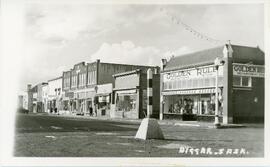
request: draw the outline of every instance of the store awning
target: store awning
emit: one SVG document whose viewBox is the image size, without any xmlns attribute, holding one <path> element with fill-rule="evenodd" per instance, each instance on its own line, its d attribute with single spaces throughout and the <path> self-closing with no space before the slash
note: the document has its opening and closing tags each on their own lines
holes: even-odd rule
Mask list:
<svg viewBox="0 0 270 167">
<path fill-rule="evenodd" d="M 92 91 L 89 91 L 85 92 L 79 92 L 75 93 L 75 98 L 80 99 L 84 99 L 93 98 L 96 94 L 96 93 Z"/>
</svg>

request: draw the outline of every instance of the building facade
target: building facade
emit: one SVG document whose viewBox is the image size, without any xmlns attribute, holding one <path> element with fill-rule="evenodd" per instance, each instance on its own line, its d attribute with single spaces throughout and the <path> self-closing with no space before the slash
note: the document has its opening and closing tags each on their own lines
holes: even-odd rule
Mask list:
<svg viewBox="0 0 270 167">
<path fill-rule="evenodd" d="M 29 87 L 29 104 L 30 102 L 29 107 L 30 105 L 29 110 L 29 112 L 36 113 L 38 112 L 38 108 L 37 103 L 38 105 L 37 101 L 38 93 L 38 88 L 37 90 L 38 86 L 36 85 L 32 87 Z M 28 86 L 30 86 L 29 84 Z"/>
<path fill-rule="evenodd" d="M 27 85 L 27 95 L 28 107 L 27 107 L 30 113 L 31 112 L 36 113 L 45 112 L 44 107 L 45 109 L 45 106 L 43 94 L 43 87 L 48 85 L 47 84 L 47 83 L 42 82 L 44 83 L 40 83 L 32 87 L 32 85 L 30 84 Z"/>
<path fill-rule="evenodd" d="M 64 95 L 63 99 L 64 103 L 64 109 L 74 114 L 81 115 L 86 115 L 105 116 L 110 117 L 110 112 L 112 93 L 113 83 L 114 79 L 112 75 L 122 72 L 134 70 L 138 68 L 146 68 L 146 66 L 128 65 L 122 64 L 104 63 L 99 60 L 89 63 L 82 62 L 74 65 L 74 66 L 71 70 L 63 72 L 63 87 Z"/>
<path fill-rule="evenodd" d="M 46 85 L 43 85 L 41 89 L 42 95 L 41 99 L 42 103 L 42 112 L 48 112 L 48 94 L 49 88 L 48 84 L 44 84 Z"/>
<path fill-rule="evenodd" d="M 115 79 L 113 93 L 111 112 L 111 118 L 129 118 L 136 119 L 143 118 L 147 116 L 147 68 L 143 69 L 143 70 L 139 69 L 113 75 Z M 159 118 L 159 108 L 160 88 L 160 84 L 159 67 L 149 67 L 154 71 L 153 78 L 153 112 L 151 117 Z"/>
<path fill-rule="evenodd" d="M 32 86 L 33 85 L 29 84 L 27 86 L 27 90 L 28 104 L 28 110 L 29 112 L 33 112 L 33 94 L 31 90 Z"/>
<path fill-rule="evenodd" d="M 213 121 L 215 116 L 216 82 L 217 80 L 218 96 L 218 113 L 220 121 L 225 124 L 229 123 L 248 122 L 263 122 L 264 116 L 264 53 L 258 48 L 226 44 L 227 45 L 176 57 L 172 57 L 169 61 L 163 60 L 161 75 L 161 82 L 160 115 L 161 119 L 175 119 L 190 120 Z M 217 58 L 224 63 L 215 66 L 214 62 Z"/>
<path fill-rule="evenodd" d="M 50 113 L 56 113 L 58 114 L 62 109 L 62 98 L 63 94 L 62 89 L 62 75 L 61 77 L 53 78 L 55 79 L 48 80 L 48 84 L 47 91 L 48 92 L 47 97 L 48 97 L 46 101 L 47 101 L 47 106 L 46 104 L 47 112 Z"/>
<path fill-rule="evenodd" d="M 28 93 L 25 91 L 19 93 L 21 94 L 18 96 L 18 109 L 28 110 Z"/>
<path fill-rule="evenodd" d="M 45 106 L 43 94 L 44 93 L 43 91 L 43 87 L 48 85 L 48 83 L 42 82 L 44 83 L 37 84 L 36 86 L 37 92 L 36 90 L 36 95 L 34 94 L 36 97 L 36 102 L 37 100 L 36 107 L 36 112 L 40 113 L 41 112 L 45 112 Z"/>
</svg>

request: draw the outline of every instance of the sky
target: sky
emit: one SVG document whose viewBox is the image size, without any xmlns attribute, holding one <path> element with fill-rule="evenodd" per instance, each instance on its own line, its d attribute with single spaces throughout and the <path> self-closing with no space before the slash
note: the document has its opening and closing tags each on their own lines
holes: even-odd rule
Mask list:
<svg viewBox="0 0 270 167">
<path fill-rule="evenodd" d="M 263 4 L 176 4 L 172 5 L 142 4 L 96 4 L 74 3 L 36 3 L 32 2 L 24 4 L 24 28 L 23 32 L 24 36 L 24 56 L 21 62 L 23 65 L 21 71 L 20 89 L 25 90 L 28 83 L 34 85 L 62 75 L 62 72 L 71 69 L 73 65 L 83 61 L 90 62 L 99 59 L 103 62 L 122 63 L 146 65 L 160 65 L 161 58 L 168 58 L 173 55 L 177 56 L 187 53 L 222 45 L 228 40 L 233 44 L 256 47 L 257 45 L 264 51 L 264 25 Z M 181 25 L 175 23 L 164 11 L 198 31 L 212 38 L 220 40 L 222 42 L 215 43 L 199 38 Z"/>
</svg>

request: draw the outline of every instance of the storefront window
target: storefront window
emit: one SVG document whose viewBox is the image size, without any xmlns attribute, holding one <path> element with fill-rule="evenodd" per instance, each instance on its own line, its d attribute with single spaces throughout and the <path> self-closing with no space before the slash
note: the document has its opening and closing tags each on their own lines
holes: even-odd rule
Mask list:
<svg viewBox="0 0 270 167">
<path fill-rule="evenodd" d="M 198 84 L 198 79 L 194 79 L 192 84 L 194 85 L 191 85 L 195 88 L 199 86 L 197 86 Z"/>
<path fill-rule="evenodd" d="M 178 89 L 182 87 L 181 82 L 179 81 L 175 81 L 178 83 L 177 87 Z"/>
<path fill-rule="evenodd" d="M 201 104 L 200 109 L 200 115 L 214 115 L 215 111 L 214 113 L 215 107 L 215 97 L 214 95 L 210 96 L 212 95 L 208 95 L 206 96 L 202 96 L 200 99 Z"/>
<path fill-rule="evenodd" d="M 176 81 L 172 81 L 172 89 L 176 89 Z"/>
<path fill-rule="evenodd" d="M 242 87 L 251 87 L 252 85 L 252 79 L 251 77 L 241 76 L 234 76 L 233 79 L 233 86 Z"/>
<path fill-rule="evenodd" d="M 101 109 L 110 109 L 110 99 L 109 95 L 107 96 L 102 96 L 98 97 L 98 108 Z"/>
<path fill-rule="evenodd" d="M 182 84 L 181 82 L 182 88 L 186 88 L 187 87 L 186 84 L 187 81 L 186 80 L 182 80 Z"/>
<path fill-rule="evenodd" d="M 242 86 L 247 86 L 245 87 L 249 86 L 249 77 L 242 77 Z"/>
<path fill-rule="evenodd" d="M 197 114 L 197 97 L 191 97 L 179 96 L 175 95 L 177 96 L 168 96 L 169 106 L 167 106 L 167 113 L 185 114 Z"/>
<path fill-rule="evenodd" d="M 131 111 L 136 109 L 136 102 L 137 94 L 123 94 L 125 95 L 120 94 L 117 96 L 116 103 L 116 110 L 119 111 Z"/>
<path fill-rule="evenodd" d="M 234 76 L 233 79 L 233 85 L 236 86 L 240 86 L 241 84 L 241 77 L 237 76 Z"/>
<path fill-rule="evenodd" d="M 205 86 L 208 87 L 210 86 L 210 78 L 206 78 L 205 81 Z"/>
<path fill-rule="evenodd" d="M 164 90 L 168 90 L 183 89 L 203 88 L 208 87 L 213 87 L 215 86 L 216 78 L 214 77 L 201 77 L 199 78 L 193 78 L 191 79 L 185 78 L 177 80 L 171 80 L 163 82 L 164 86 Z M 218 82 L 219 86 L 222 86 L 223 82 L 223 77 L 218 77 Z"/>
<path fill-rule="evenodd" d="M 68 109 L 68 107 L 69 101 L 65 100 L 64 102 L 63 100 L 63 110 L 67 111 Z"/>
<path fill-rule="evenodd" d="M 172 89 L 172 82 L 169 82 L 169 89 Z"/>
<path fill-rule="evenodd" d="M 188 114 L 207 115 L 214 115 L 215 113 L 215 95 L 213 94 L 205 94 L 203 95 L 174 95 L 166 96 L 165 106 L 164 111 L 165 113 L 180 114 Z M 222 107 L 221 101 L 219 101 L 219 108 L 221 111 L 221 105 Z"/>
</svg>

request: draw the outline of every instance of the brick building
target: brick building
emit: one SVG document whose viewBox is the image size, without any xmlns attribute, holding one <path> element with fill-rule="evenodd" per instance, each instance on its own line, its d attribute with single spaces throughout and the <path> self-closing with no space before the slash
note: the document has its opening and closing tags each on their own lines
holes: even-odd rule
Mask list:
<svg viewBox="0 0 270 167">
<path fill-rule="evenodd" d="M 87 63 L 83 62 L 76 64 L 74 66 L 71 70 L 63 72 L 63 88 L 64 94 L 63 99 L 64 107 L 63 105 L 64 110 L 70 111 L 71 113 L 78 114 L 87 115 L 91 114 L 99 116 L 110 116 L 111 98 L 112 91 L 114 78 L 113 77 L 114 74 L 137 69 L 143 69 L 148 66 L 143 66 L 120 64 L 108 63 L 100 62 L 100 60 L 96 61 L 91 63 Z"/>
<path fill-rule="evenodd" d="M 111 118 L 130 118 L 135 119 L 142 118 L 146 117 L 147 113 L 147 68 L 143 69 L 143 70 L 139 69 L 131 71 L 121 73 L 113 75 L 115 79 L 113 93 L 113 97 L 111 111 Z M 153 112 L 151 117 L 159 117 L 159 113 L 160 85 L 159 67 L 149 67 L 154 71 L 153 78 Z"/>
<path fill-rule="evenodd" d="M 215 89 L 216 77 L 218 74 L 218 104 L 220 121 L 224 123 L 253 122 L 263 122 L 264 118 L 264 52 L 257 47 L 250 47 L 227 44 L 226 45 L 210 49 L 171 58 L 168 62 L 164 59 L 161 74 L 161 98 L 160 103 L 161 119 L 173 119 L 213 121 L 215 113 Z M 216 68 L 214 62 L 217 57 L 224 63 Z"/>
</svg>

